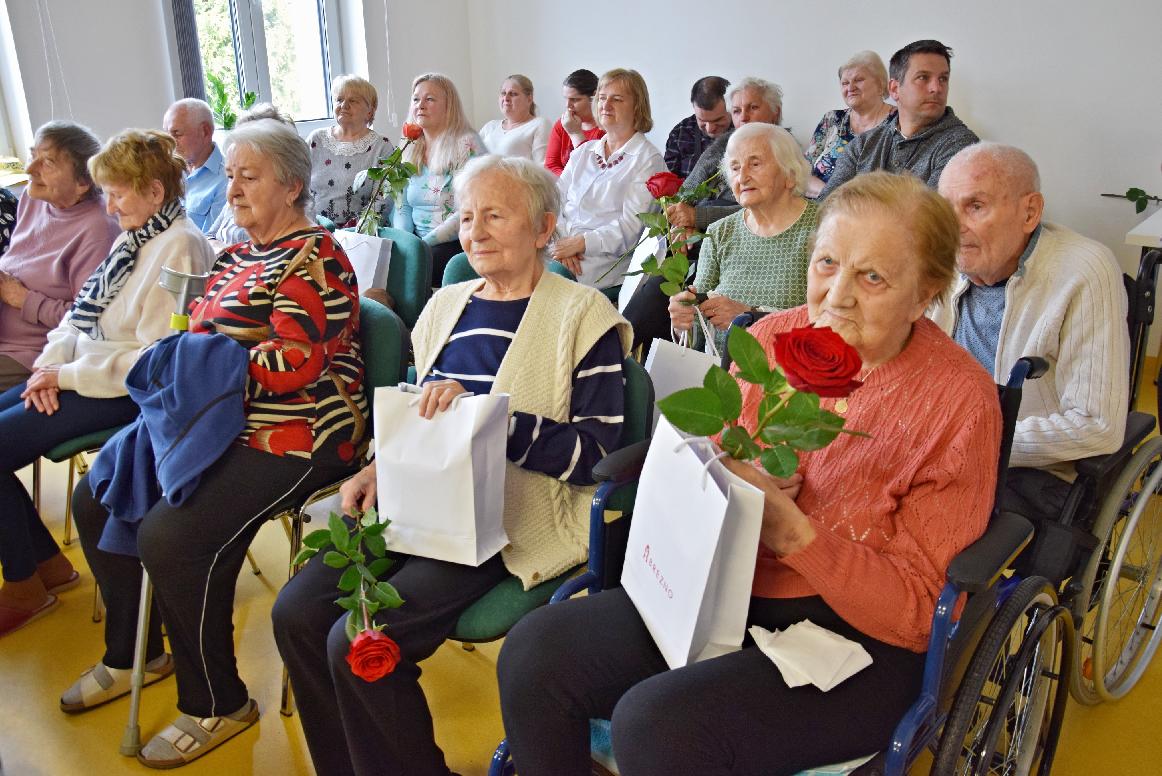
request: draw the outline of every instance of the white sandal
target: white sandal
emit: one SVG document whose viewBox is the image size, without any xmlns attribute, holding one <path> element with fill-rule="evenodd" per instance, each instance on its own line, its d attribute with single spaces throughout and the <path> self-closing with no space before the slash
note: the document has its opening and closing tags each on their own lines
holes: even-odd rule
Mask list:
<svg viewBox="0 0 1162 776">
<path fill-rule="evenodd" d="M 132 670 L 110 668 L 99 662 L 82 673 L 80 677 L 60 698 L 60 709 L 66 713 L 75 714 L 95 708 L 127 694 L 131 691 Z M 173 658 L 166 652 L 145 665 L 144 684 L 148 685 L 158 681 L 172 674 L 174 670 Z"/>
<path fill-rule="evenodd" d="M 253 725 L 259 718 L 260 714 L 257 702 L 250 698 L 243 708 L 229 716 L 198 718 L 183 714 L 160 733 L 154 736 L 137 755 L 138 762 L 148 767 L 158 769 L 169 769 L 182 766 L 203 755 Z"/>
</svg>

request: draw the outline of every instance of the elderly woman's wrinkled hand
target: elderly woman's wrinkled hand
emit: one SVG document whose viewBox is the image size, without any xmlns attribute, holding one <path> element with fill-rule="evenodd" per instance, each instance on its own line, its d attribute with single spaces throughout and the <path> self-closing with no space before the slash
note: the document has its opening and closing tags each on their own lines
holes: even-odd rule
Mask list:
<svg viewBox="0 0 1162 776">
<path fill-rule="evenodd" d="M 22 309 L 28 293 L 27 287 L 18 279 L 14 276 L 6 272 L 0 271 L 0 303 L 6 304 L 18 310 Z"/>
<path fill-rule="evenodd" d="M 339 492 L 341 499 L 341 508 L 344 513 L 353 516 L 357 513 L 364 512 L 376 505 L 377 486 L 376 471 L 376 466 L 374 461 L 341 485 Z"/>
<path fill-rule="evenodd" d="M 582 272 L 583 251 L 585 250 L 584 236 L 574 236 L 559 239 L 552 244 L 550 250 L 551 257 L 561 263 L 576 276 L 580 276 Z"/>
<path fill-rule="evenodd" d="M 679 227 L 693 230 L 696 226 L 695 217 L 695 210 L 693 206 L 682 203 L 675 203 L 668 206 L 666 210 L 666 217 L 672 227 Z"/>
<path fill-rule="evenodd" d="M 695 313 L 694 308 L 696 289 L 692 285 L 686 290 L 674 295 L 669 298 L 668 312 L 670 316 L 671 326 L 675 331 L 689 331 L 693 326 Z"/>
<path fill-rule="evenodd" d="M 708 320 L 717 330 L 726 331 L 737 316 L 751 309 L 748 305 L 734 300 L 722 295 L 710 297 L 698 307 Z"/>
<path fill-rule="evenodd" d="M 53 415 L 59 408 L 59 396 L 60 390 L 58 368 L 53 366 L 39 368 L 35 370 L 27 381 L 25 389 L 21 394 L 26 409 L 33 408 L 46 415 Z"/>
<path fill-rule="evenodd" d="M 722 458 L 725 467 L 735 475 L 759 489 L 764 495 L 763 523 L 760 536 L 761 543 L 780 557 L 802 550 L 814 540 L 816 533 L 815 527 L 795 503 L 802 483 L 802 475 L 797 472 L 788 479 L 777 478 L 747 462 L 737 460 L 729 457 Z"/>
<path fill-rule="evenodd" d="M 438 380 L 424 383 L 419 405 L 419 414 L 426 419 L 432 419 L 437 413 L 448 409 L 456 397 L 467 392 L 463 385 L 454 380 Z"/>
</svg>

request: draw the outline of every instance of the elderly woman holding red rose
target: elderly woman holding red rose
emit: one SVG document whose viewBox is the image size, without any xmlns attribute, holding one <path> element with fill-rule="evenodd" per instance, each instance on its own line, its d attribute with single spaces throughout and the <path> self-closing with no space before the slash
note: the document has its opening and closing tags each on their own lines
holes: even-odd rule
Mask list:
<svg viewBox="0 0 1162 776">
<path fill-rule="evenodd" d="M 716 345 L 722 350 L 729 325 L 736 316 L 751 309 L 778 310 L 799 306 L 805 301 L 809 240 L 818 222 L 818 206 L 802 197 L 810 171 L 793 137 L 784 129 L 772 124 L 754 123 L 743 126 L 731 135 L 720 168 L 742 210 L 712 224 L 701 248 L 697 273 L 692 288 L 670 297 L 669 311 L 673 329 L 680 331 L 691 329 L 695 316 L 692 304 L 698 291 L 710 295 L 698 308 L 717 332 Z"/>
<path fill-rule="evenodd" d="M 826 693 L 810 686 L 789 688 L 768 658 L 750 640 L 738 651 L 670 671 L 624 590 L 613 590 L 543 608 L 524 619 L 507 637 L 498 664 L 504 724 L 517 771 L 524 776 L 589 776 L 588 718 L 611 718 L 614 755 L 622 774 L 729 773 L 791 774 L 815 766 L 871 754 L 887 746 L 893 727 L 918 693 L 932 615 L 949 561 L 983 531 L 991 508 L 1001 430 L 1000 414 L 991 377 L 923 315 L 930 301 L 946 294 L 955 272 L 959 227 L 948 204 L 913 178 L 872 172 L 838 189 L 823 207 L 808 273 L 807 305 L 768 316 L 752 330 L 769 355 L 775 354 L 778 335 L 807 326 L 832 328 L 861 358 L 859 373 L 828 345 L 825 332 L 778 354 L 803 386 L 834 396 L 820 402 L 871 438 L 843 435 L 824 449 L 803 454 L 797 474 L 783 482 L 747 464 L 727 459 L 731 469 L 761 489 L 766 499 L 748 622 L 773 631 L 807 619 L 864 646 L 873 663 Z M 742 425 L 754 432 L 761 387 L 742 382 Z M 854 376 L 863 383 L 848 396 L 839 396 Z"/>
<path fill-rule="evenodd" d="M 657 208 L 645 183 L 652 175 L 666 170 L 662 154 L 644 136 L 653 126 L 648 91 L 643 78 L 634 70 L 616 69 L 603 74 L 597 90 L 598 121 L 606 133 L 605 137 L 587 142 L 573 151 L 558 181 L 562 199 L 561 219 L 558 226 L 559 237 L 551 247 L 550 256 L 568 267 L 582 284 L 604 289 L 620 286 L 622 277 L 616 268 L 628 264 L 627 251 L 635 245 L 642 230 L 639 214 Z"/>
</svg>

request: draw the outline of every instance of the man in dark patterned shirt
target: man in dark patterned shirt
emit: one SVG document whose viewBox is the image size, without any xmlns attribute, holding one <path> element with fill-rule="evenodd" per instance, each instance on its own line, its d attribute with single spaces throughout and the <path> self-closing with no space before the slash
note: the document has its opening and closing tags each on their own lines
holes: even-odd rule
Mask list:
<svg viewBox="0 0 1162 776">
<path fill-rule="evenodd" d="M 725 92 L 729 83 L 726 79 L 716 76 L 707 76 L 696 81 L 691 90 L 691 101 L 694 114 L 683 119 L 673 128 L 668 137 L 664 157 L 665 163 L 671 172 L 684 178 L 688 176 L 701 154 L 714 140 L 732 127 L 731 117 L 725 102 Z"/>
</svg>

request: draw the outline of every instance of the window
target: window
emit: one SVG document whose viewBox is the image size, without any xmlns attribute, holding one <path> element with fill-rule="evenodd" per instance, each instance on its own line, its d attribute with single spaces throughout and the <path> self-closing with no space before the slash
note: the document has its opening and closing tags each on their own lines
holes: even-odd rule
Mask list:
<svg viewBox="0 0 1162 776">
<path fill-rule="evenodd" d="M 239 93 L 254 92 L 259 101 L 269 101 L 298 121 L 321 119 L 331 116 L 330 84 L 331 74 L 343 71 L 340 36 L 328 26 L 328 19 L 338 20 L 338 0 L 193 0 L 203 72 L 222 79 L 233 104 L 241 104 Z"/>
</svg>

